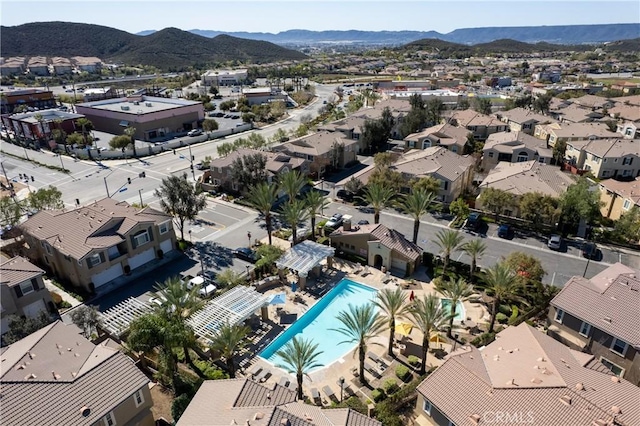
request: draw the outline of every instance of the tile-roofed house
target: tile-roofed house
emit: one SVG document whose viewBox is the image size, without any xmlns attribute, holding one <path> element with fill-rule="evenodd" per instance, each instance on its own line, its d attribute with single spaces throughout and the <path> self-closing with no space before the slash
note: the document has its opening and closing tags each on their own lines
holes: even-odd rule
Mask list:
<svg viewBox="0 0 640 426">
<path fill-rule="evenodd" d="M 271 152 L 245 148 L 241 148 L 232 152 L 225 156 L 214 159 L 209 163 L 209 168 L 205 172 L 203 180 L 227 191 L 238 192 L 243 192 L 245 189 L 242 184 L 233 179 L 232 172 L 232 166 L 235 161 L 241 159 L 246 156 L 252 156 L 258 154 L 265 158 L 265 169 L 267 177 L 267 181 L 270 183 L 282 173 L 293 171 L 298 171 L 305 177 L 309 172 L 309 163 L 306 159 L 293 156 L 279 152 Z"/>
<path fill-rule="evenodd" d="M 380 422 L 362 415 L 351 409 L 326 409 L 297 401 L 295 392 L 275 384 L 270 386 L 253 382 L 248 379 L 229 379 L 225 380 L 208 380 L 203 383 L 187 408 L 177 422 L 177 426 L 226 426 L 231 425 L 272 426 L 283 426 L 288 419 L 288 426 L 311 426 L 315 425 L 334 426 L 381 426 Z"/>
<path fill-rule="evenodd" d="M 328 169 L 338 170 L 344 168 L 346 164 L 356 161 L 359 148 L 359 142 L 355 140 L 345 138 L 341 134 L 327 131 L 322 131 L 287 142 L 273 148 L 274 152 L 281 152 L 296 157 L 308 160 L 310 162 L 309 169 L 312 174 L 316 176 L 323 176 Z"/>
<path fill-rule="evenodd" d="M 607 125 L 603 123 L 596 122 L 592 123 L 562 123 L 540 124 L 536 125 L 535 129 L 534 136 L 547 142 L 552 148 L 557 142 L 562 141 L 566 142 L 587 139 L 600 139 L 615 138 L 617 134 L 610 131 Z"/>
<path fill-rule="evenodd" d="M 447 425 L 485 425 L 496 424 L 508 414 L 510 419 L 534 426 L 565 425 L 631 425 L 640 424 L 640 389 L 627 381 L 616 377 L 593 362 L 593 356 L 573 350 L 523 322 L 520 326 L 506 328 L 496 336 L 496 340 L 482 349 L 466 346 L 450 354 L 446 361 L 417 387 L 418 398 L 415 410 L 419 424 Z M 620 423 L 613 423 L 614 418 Z"/>
<path fill-rule="evenodd" d="M 506 131 L 509 129 L 509 126 L 496 118 L 486 115 L 480 113 L 471 109 L 460 111 L 456 111 L 450 116 L 449 121 L 457 126 L 465 127 L 472 132 L 475 139 L 483 141 L 490 135 L 494 133 Z"/>
<path fill-rule="evenodd" d="M 416 244 L 407 239 L 402 233 L 381 224 L 374 224 L 353 226 L 348 220 L 342 226 L 330 234 L 331 244 L 339 250 L 365 257 L 369 265 L 378 268 L 384 267 L 402 276 L 411 275 L 418 266 L 423 250 Z"/>
<path fill-rule="evenodd" d="M 551 302 L 548 320 L 550 335 L 573 348 L 593 354 L 598 360 L 612 371 L 640 387 L 640 328 L 637 323 L 640 316 L 640 270 L 633 269 L 620 263 L 616 263 L 590 279 L 574 276 L 569 280 Z"/>
<path fill-rule="evenodd" d="M 364 116 L 351 115 L 351 116 L 345 118 L 319 127 L 318 130 L 324 130 L 332 132 L 339 132 L 343 134 L 345 138 L 361 141 L 361 137 L 364 131 L 365 124 L 368 118 Z M 362 152 L 366 147 L 359 145 L 358 147 L 359 151 L 357 152 Z"/>
<path fill-rule="evenodd" d="M 621 181 L 613 179 L 606 179 L 599 182 L 601 207 L 601 213 L 603 216 L 613 220 L 618 220 L 622 215 L 635 207 L 640 208 L 640 178 L 636 177 L 633 181 Z"/>
<path fill-rule="evenodd" d="M 46 269 L 50 269 L 56 276 L 90 292 L 94 292 L 99 287 L 173 250 L 176 246 L 176 239 L 173 229 L 171 216 L 149 207 L 140 209 L 131 206 L 125 202 L 119 202 L 109 197 L 68 211 L 46 210 L 38 212 L 21 225 L 28 247 L 28 255 L 30 259 Z"/>
<path fill-rule="evenodd" d="M 9 329 L 9 319 L 11 315 L 24 316 L 32 318 L 38 317 L 42 311 L 47 314 L 58 314 L 50 295 L 43 281 L 44 271 L 21 256 L 17 256 L 0 263 L 0 302 L 1 306 L 0 319 L 0 333 L 4 335 Z"/>
<path fill-rule="evenodd" d="M 612 100 L 599 96 L 587 94 L 581 97 L 572 99 L 573 103 L 582 107 L 586 109 L 596 110 L 606 108 L 610 108 L 613 104 Z"/>
<path fill-rule="evenodd" d="M 618 123 L 616 127 L 616 132 L 622 135 L 626 139 L 640 139 L 640 122 L 636 123 L 635 122 L 625 121 L 627 122 Z"/>
<path fill-rule="evenodd" d="M 597 119 L 604 117 L 603 111 L 592 111 L 592 110 L 583 108 L 575 104 L 573 104 L 559 111 L 550 114 L 557 120 L 561 122 L 580 123 L 584 123 L 591 122 Z"/>
<path fill-rule="evenodd" d="M 629 105 L 622 103 L 616 103 L 616 105 L 608 109 L 608 115 L 613 118 L 618 119 L 625 120 L 633 122 L 638 123 L 640 122 L 640 107 L 635 105 Z"/>
<path fill-rule="evenodd" d="M 497 118 L 507 124 L 512 132 L 523 132 L 532 135 L 537 124 L 553 122 L 553 118 L 545 116 L 524 108 L 515 108 L 513 109 L 496 113 Z"/>
<path fill-rule="evenodd" d="M 509 162 L 513 163 L 527 161 L 534 159 L 542 163 L 549 164 L 553 163 L 553 151 L 547 147 L 545 142 L 526 133 L 518 131 L 503 132 L 490 135 L 486 141 L 483 148 L 482 167 L 485 171 L 494 167 L 500 162 Z"/>
<path fill-rule="evenodd" d="M 154 422 L 151 411 L 152 401 L 147 378 L 128 357 L 114 349 L 103 345 L 95 345 L 83 337 L 77 327 L 58 321 L 5 348 L 0 355 L 2 361 L 0 369 L 0 393 L 2 397 L 2 409 L 0 413 L 0 425 L 50 425 L 55 426 L 80 425 L 129 425 L 152 426 Z"/>
<path fill-rule="evenodd" d="M 487 188 L 493 188 L 508 192 L 517 198 L 525 194 L 535 192 L 550 196 L 558 199 L 567 189 L 571 185 L 575 182 L 571 175 L 561 171 L 557 166 L 552 166 L 532 160 L 530 161 L 513 163 L 501 162 L 494 168 L 492 169 L 479 186 L 480 193 Z M 506 215 L 518 214 L 517 202 L 515 206 L 511 206 L 509 211 L 505 211 Z M 481 204 L 480 194 L 476 202 L 479 207 Z"/>
<path fill-rule="evenodd" d="M 599 179 L 615 177 L 634 178 L 640 174 L 640 139 L 626 139 L 615 137 L 611 139 L 582 140 L 567 142 L 565 153 L 565 158 L 567 162 L 578 169 L 591 172 L 593 176 Z"/>
<path fill-rule="evenodd" d="M 410 134 L 404 138 L 406 149 L 423 149 L 435 146 L 442 146 L 455 153 L 462 154 L 470 132 L 464 127 L 454 126 L 448 123 L 436 125 L 415 133 Z"/>
<path fill-rule="evenodd" d="M 640 95 L 634 95 L 630 96 L 625 96 L 612 99 L 616 104 L 620 104 L 629 105 L 640 107 Z"/>
</svg>

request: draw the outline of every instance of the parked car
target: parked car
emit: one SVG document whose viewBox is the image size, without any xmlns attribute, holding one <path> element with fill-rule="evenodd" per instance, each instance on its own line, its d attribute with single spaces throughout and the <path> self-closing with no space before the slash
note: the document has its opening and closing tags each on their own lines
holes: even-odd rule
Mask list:
<svg viewBox="0 0 640 426">
<path fill-rule="evenodd" d="M 361 225 L 367 225 L 371 223 L 367 220 L 361 220 L 356 224 Z"/>
<path fill-rule="evenodd" d="M 251 263 L 255 263 L 257 260 L 257 256 L 255 252 L 249 248 L 245 247 L 240 247 L 233 251 L 234 256 L 238 258 L 246 261 Z"/>
<path fill-rule="evenodd" d="M 506 239 L 511 237 L 513 232 L 513 230 L 509 224 L 503 224 L 499 226 L 498 231 L 498 235 L 500 238 L 504 238 Z"/>
<path fill-rule="evenodd" d="M 480 213 L 476 212 L 471 212 L 473 213 L 470 213 L 465 223 L 464 228 L 470 230 L 477 231 L 480 227 L 482 223 L 482 217 Z"/>
<path fill-rule="evenodd" d="M 548 248 L 552 249 L 553 250 L 560 250 L 562 246 L 562 237 L 559 235 L 552 235 L 549 239 L 547 243 Z"/>
<path fill-rule="evenodd" d="M 353 199 L 353 194 L 350 192 L 343 189 L 339 190 L 338 190 L 336 194 L 337 197 L 348 202 L 351 202 Z"/>
<path fill-rule="evenodd" d="M 199 275 L 190 279 L 186 282 L 187 288 L 191 290 L 194 286 L 198 286 L 199 288 L 198 292 L 201 297 L 208 297 L 212 295 L 216 291 L 217 287 L 212 283 L 208 281 L 202 276 Z"/>
<path fill-rule="evenodd" d="M 596 244 L 592 242 L 585 242 L 582 246 L 582 253 L 583 257 L 590 259 L 596 259 L 598 255 L 598 249 Z"/>
<path fill-rule="evenodd" d="M 201 129 L 192 129 L 194 130 L 190 130 L 187 134 L 187 136 L 191 136 L 190 137 L 202 135 L 203 133 Z"/>
<path fill-rule="evenodd" d="M 336 213 L 326 222 L 325 227 L 336 228 L 342 224 L 343 220 L 343 215 L 339 213 Z"/>
</svg>

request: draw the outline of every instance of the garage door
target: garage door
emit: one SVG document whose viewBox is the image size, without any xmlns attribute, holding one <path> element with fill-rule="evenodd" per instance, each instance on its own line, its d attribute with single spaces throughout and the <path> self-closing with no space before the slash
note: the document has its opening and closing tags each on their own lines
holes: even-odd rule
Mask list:
<svg viewBox="0 0 640 426">
<path fill-rule="evenodd" d="M 172 244 L 172 240 L 170 239 L 164 241 L 160 244 L 160 248 L 164 254 L 165 254 L 173 250 Z"/>
<path fill-rule="evenodd" d="M 95 274 L 91 277 L 93 283 L 96 288 L 105 284 L 122 275 L 123 273 L 122 264 L 118 263 L 103 271 L 99 273 Z"/>
<path fill-rule="evenodd" d="M 400 259 L 396 258 L 392 258 L 391 264 L 391 268 L 396 271 L 401 271 L 406 272 L 406 268 L 407 264 L 405 260 Z"/>
<path fill-rule="evenodd" d="M 42 311 L 46 311 L 46 307 L 43 299 L 40 299 L 32 303 L 23 307 L 23 312 L 25 316 L 32 318 L 36 318 Z"/>
<path fill-rule="evenodd" d="M 128 263 L 131 269 L 132 270 L 143 265 L 152 260 L 155 259 L 155 255 L 154 248 L 151 248 L 129 259 Z"/>
</svg>

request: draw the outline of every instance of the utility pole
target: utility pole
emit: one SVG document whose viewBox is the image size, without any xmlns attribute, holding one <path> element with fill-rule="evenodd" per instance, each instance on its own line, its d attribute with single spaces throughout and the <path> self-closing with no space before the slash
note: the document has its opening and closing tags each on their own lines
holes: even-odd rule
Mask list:
<svg viewBox="0 0 640 426">
<path fill-rule="evenodd" d="M 143 208 L 144 206 L 142 197 L 141 192 L 144 189 L 139 189 L 139 193 L 140 201 L 140 208 Z"/>
<path fill-rule="evenodd" d="M 107 182 L 107 177 L 105 176 L 104 178 L 104 182 L 107 195 L 107 198 L 111 197 L 110 196 L 108 187 Z"/>
</svg>

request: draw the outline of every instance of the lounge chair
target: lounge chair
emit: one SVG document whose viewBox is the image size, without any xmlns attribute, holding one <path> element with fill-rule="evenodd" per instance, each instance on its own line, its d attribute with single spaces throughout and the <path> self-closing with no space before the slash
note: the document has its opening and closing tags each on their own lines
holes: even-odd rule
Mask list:
<svg viewBox="0 0 640 426">
<path fill-rule="evenodd" d="M 289 381 L 286 387 L 290 390 L 295 391 L 297 391 L 297 382 L 294 380 L 290 380 L 289 378 Z"/>
<path fill-rule="evenodd" d="M 392 277 L 391 278 L 390 273 L 388 270 L 385 274 L 384 278 L 383 278 L 382 282 L 386 284 L 387 283 L 390 281 L 391 281 Z"/>
<path fill-rule="evenodd" d="M 271 373 L 269 369 L 263 369 L 258 375 L 254 377 L 254 380 L 258 382 L 262 382 L 266 381 L 267 377 L 271 375 Z"/>
<path fill-rule="evenodd" d="M 286 388 L 289 383 L 289 379 L 286 377 L 284 376 L 280 378 L 278 382 L 278 385 Z"/>
<path fill-rule="evenodd" d="M 367 266 L 369 265 L 365 266 L 363 271 L 361 275 L 364 277 L 365 276 L 370 274 L 369 266 Z"/>
<path fill-rule="evenodd" d="M 315 388 L 311 388 L 310 390 L 313 400 L 316 401 L 320 400 L 321 398 L 319 391 Z"/>
<path fill-rule="evenodd" d="M 324 386 L 322 389 L 325 394 L 328 398 L 332 400 L 336 398 L 335 394 L 332 389 L 328 386 Z"/>
<path fill-rule="evenodd" d="M 254 364 L 247 372 L 247 374 L 253 377 L 259 374 L 263 369 L 260 365 L 256 364 Z"/>
<path fill-rule="evenodd" d="M 369 359 L 370 359 L 377 363 L 383 370 L 386 369 L 387 365 L 383 358 L 382 358 L 376 354 L 370 351 L 366 354 Z"/>
<path fill-rule="evenodd" d="M 369 372 L 374 378 L 379 379 L 382 377 L 379 371 L 369 364 L 365 362 L 364 364 L 365 370 Z"/>
</svg>

